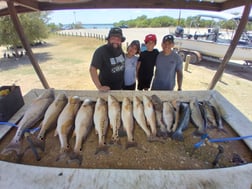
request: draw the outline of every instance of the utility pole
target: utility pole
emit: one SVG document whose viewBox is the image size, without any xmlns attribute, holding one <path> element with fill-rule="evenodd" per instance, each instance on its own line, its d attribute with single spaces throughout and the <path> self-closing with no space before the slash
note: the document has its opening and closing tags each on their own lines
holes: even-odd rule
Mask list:
<svg viewBox="0 0 252 189">
<path fill-rule="evenodd" d="M 77 12 L 73 11 L 74 19 L 74 30 L 76 27 L 76 13 Z"/>
</svg>

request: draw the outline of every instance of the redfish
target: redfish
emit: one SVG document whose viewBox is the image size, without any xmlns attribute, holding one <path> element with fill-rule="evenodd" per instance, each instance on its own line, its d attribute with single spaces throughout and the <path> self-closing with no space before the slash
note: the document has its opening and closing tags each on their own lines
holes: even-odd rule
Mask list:
<svg viewBox="0 0 252 189">
<path fill-rule="evenodd" d="M 133 135 L 134 127 L 133 110 L 132 104 L 129 98 L 125 97 L 123 98 L 122 107 L 122 119 L 123 127 L 125 130 L 127 134 L 127 143 L 126 148 L 132 147 L 137 145 L 134 140 L 134 133 Z"/>
<path fill-rule="evenodd" d="M 25 131 L 31 128 L 44 117 L 44 115 L 47 109 L 54 99 L 54 90 L 52 89 L 47 89 L 46 91 L 39 96 L 33 101 L 25 112 L 24 115 L 21 120 L 18 124 L 18 128 L 15 135 L 9 144 L 2 152 L 2 154 L 3 154 L 10 151 L 14 151 L 18 154 L 16 155 L 21 155 L 21 140 Z"/>
<path fill-rule="evenodd" d="M 79 161 L 79 164 L 81 164 L 82 160 L 82 146 L 83 140 L 85 140 L 90 132 L 93 125 L 93 120 L 94 106 L 94 102 L 93 102 L 89 99 L 85 99 L 78 111 L 75 120 L 75 125 L 74 134 L 76 138 L 75 141 L 74 152 L 70 157 L 72 161 L 74 159 Z"/>
<path fill-rule="evenodd" d="M 108 112 L 107 103 L 104 99 L 100 98 L 98 98 L 96 102 L 95 107 L 93 119 L 95 127 L 96 134 L 98 134 L 98 146 L 96 151 L 95 154 L 97 154 L 101 152 L 103 152 L 107 153 L 106 138 L 107 131 L 108 127 Z"/>
<path fill-rule="evenodd" d="M 163 113 L 162 111 L 163 116 L 163 120 L 165 124 L 167 132 L 171 133 L 173 124 L 175 119 L 175 114 L 174 109 L 171 103 L 167 101 L 166 101 L 164 102 L 163 103 Z"/>
<path fill-rule="evenodd" d="M 156 120 L 154 108 L 152 103 L 150 97 L 149 97 L 145 95 L 143 95 L 143 99 L 144 111 L 145 117 L 149 126 L 150 126 L 152 136 L 155 137 L 156 137 L 157 133 Z"/>
<path fill-rule="evenodd" d="M 70 132 L 74 125 L 75 117 L 79 108 L 80 104 L 80 98 L 77 96 L 72 96 L 68 98 L 68 102 L 66 106 L 65 106 L 63 110 L 60 114 L 57 121 L 57 126 L 55 132 L 55 136 L 59 136 L 60 143 L 61 149 L 60 151 L 62 154 L 67 153 L 70 147 L 68 143 L 68 136 Z"/>
<path fill-rule="evenodd" d="M 112 136 L 111 143 L 120 143 L 119 138 L 119 132 L 118 132 L 121 125 L 121 109 L 119 101 L 114 97 L 114 96 L 110 95 L 108 97 L 108 114 L 110 127 L 112 128 L 113 132 Z"/>
<path fill-rule="evenodd" d="M 59 115 L 67 103 L 67 98 L 65 94 L 64 93 L 60 93 L 60 95 L 59 93 L 53 102 L 52 102 L 46 111 L 45 114 L 44 118 L 40 125 L 41 128 L 37 137 L 39 139 L 37 143 L 38 143 L 37 145 L 41 147 L 42 150 L 44 150 L 44 141 L 45 133 L 49 130 L 55 128 L 57 125 L 57 120 L 59 116 Z"/>
<path fill-rule="evenodd" d="M 160 98 L 156 95 L 152 95 L 151 98 L 152 103 L 155 111 L 156 121 L 156 126 L 157 124 L 158 133 L 156 133 L 160 136 L 167 137 L 167 131 L 166 126 L 164 122 L 163 111 L 163 103 Z"/>
<path fill-rule="evenodd" d="M 151 137 L 151 132 L 147 125 L 146 119 L 144 113 L 144 107 L 141 100 L 140 101 L 139 97 L 135 96 L 133 98 L 133 115 L 138 125 L 142 128 L 146 135 L 148 139 Z"/>
</svg>

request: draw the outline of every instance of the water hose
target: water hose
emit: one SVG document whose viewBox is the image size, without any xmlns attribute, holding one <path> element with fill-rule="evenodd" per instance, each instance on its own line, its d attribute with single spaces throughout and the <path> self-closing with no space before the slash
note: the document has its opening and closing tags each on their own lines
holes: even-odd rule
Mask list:
<svg viewBox="0 0 252 189">
<path fill-rule="evenodd" d="M 11 127 L 15 127 L 18 128 L 18 125 L 14 124 L 16 123 L 6 122 L 0 122 L 0 125 L 6 125 Z M 26 129 L 22 132 L 24 133 L 27 132 L 31 133 L 35 133 L 36 131 L 40 130 L 40 127 L 35 127 L 37 128 L 30 129 Z"/>
<path fill-rule="evenodd" d="M 38 153 L 34 144 L 30 138 L 29 134 L 31 133 L 35 133 L 36 131 L 40 129 L 40 127 L 36 127 L 38 128 L 28 129 L 24 129 L 23 133 L 25 137 L 26 138 L 29 145 L 32 151 L 35 156 L 36 160 L 39 161 L 41 159 Z M 18 128 L 19 127 L 15 124 L 10 122 L 0 122 L 0 125 L 5 125 Z"/>
<path fill-rule="evenodd" d="M 250 135 L 238 137 L 222 138 L 218 138 L 212 139 L 206 134 L 204 135 L 202 135 L 201 140 L 201 141 L 195 144 L 194 143 L 194 148 L 199 148 L 205 141 L 205 139 L 209 139 L 207 140 L 212 143 L 221 142 L 225 142 L 232 141 L 241 140 L 245 139 L 252 138 L 252 135 Z"/>
</svg>

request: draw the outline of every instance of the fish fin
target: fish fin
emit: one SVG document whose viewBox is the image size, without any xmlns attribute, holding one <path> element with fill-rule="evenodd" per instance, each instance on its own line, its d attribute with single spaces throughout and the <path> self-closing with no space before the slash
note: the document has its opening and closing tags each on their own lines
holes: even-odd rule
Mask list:
<svg viewBox="0 0 252 189">
<path fill-rule="evenodd" d="M 125 145 L 125 149 L 127 149 L 133 147 L 138 147 L 138 144 L 135 142 L 127 142 L 126 147 Z"/>
<path fill-rule="evenodd" d="M 108 146 L 104 146 L 106 145 L 97 147 L 96 152 L 95 150 L 95 155 L 102 153 L 104 154 L 108 154 L 109 153 L 108 150 Z"/>
<path fill-rule="evenodd" d="M 67 163 L 71 164 L 72 163 L 76 163 L 80 166 L 81 166 L 83 159 L 83 158 L 82 154 L 74 152 L 72 153 L 70 153 L 69 156 L 69 160 L 67 160 Z"/>
<path fill-rule="evenodd" d="M 76 137 L 76 133 L 77 132 L 73 131 L 72 137 Z"/>
<path fill-rule="evenodd" d="M 55 129 L 54 136 L 56 137 L 58 134 L 57 129 Z"/>
</svg>

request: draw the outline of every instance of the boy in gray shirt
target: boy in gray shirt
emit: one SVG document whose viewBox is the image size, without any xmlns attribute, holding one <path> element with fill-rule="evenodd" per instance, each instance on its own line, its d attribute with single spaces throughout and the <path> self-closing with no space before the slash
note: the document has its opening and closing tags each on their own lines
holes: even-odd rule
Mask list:
<svg viewBox="0 0 252 189">
<path fill-rule="evenodd" d="M 175 52 L 171 49 L 174 47 L 174 37 L 171 35 L 167 35 L 163 37 L 162 43 L 162 47 L 163 51 L 161 51 L 157 57 L 156 62 L 156 69 L 154 78 L 151 90 L 173 90 L 175 86 L 176 76 L 177 74 L 177 82 L 178 90 L 182 90 L 183 70 L 183 62 L 180 56 Z"/>
</svg>

